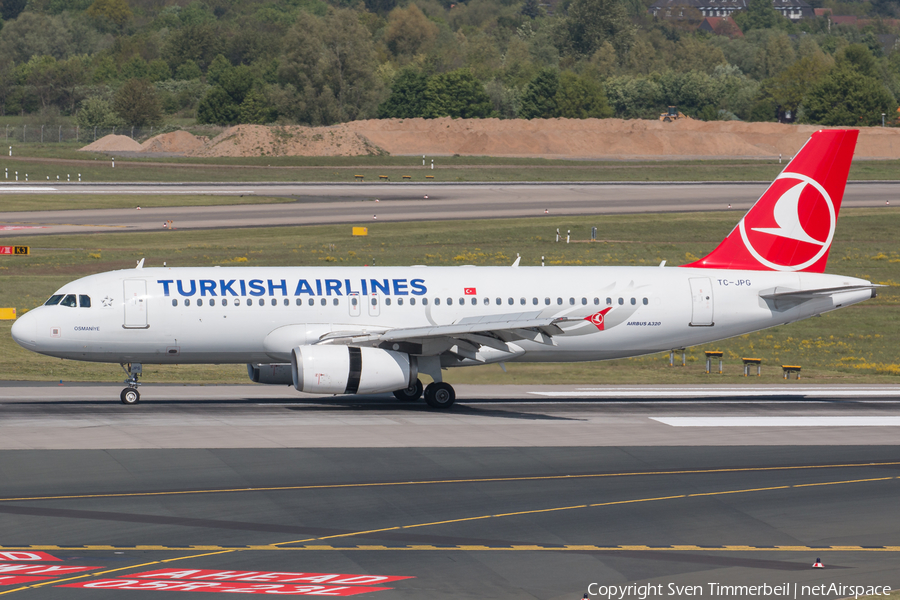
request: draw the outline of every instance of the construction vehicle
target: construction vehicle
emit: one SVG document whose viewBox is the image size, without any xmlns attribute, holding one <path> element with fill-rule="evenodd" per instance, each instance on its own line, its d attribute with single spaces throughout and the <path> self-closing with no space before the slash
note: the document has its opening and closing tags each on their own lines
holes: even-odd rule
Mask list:
<svg viewBox="0 0 900 600">
<path fill-rule="evenodd" d="M 676 106 L 669 106 L 668 111 L 660 114 L 659 120 L 665 122 L 671 122 L 680 119 L 690 119 L 686 115 L 679 111 L 678 111 Z"/>
</svg>

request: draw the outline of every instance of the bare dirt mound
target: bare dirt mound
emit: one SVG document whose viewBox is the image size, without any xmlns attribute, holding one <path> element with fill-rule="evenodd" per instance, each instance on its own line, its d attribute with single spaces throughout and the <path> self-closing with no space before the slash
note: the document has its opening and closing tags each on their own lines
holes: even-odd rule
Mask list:
<svg viewBox="0 0 900 600">
<path fill-rule="evenodd" d="M 199 150 L 204 147 L 206 141 L 188 132 L 181 130 L 158 135 L 147 140 L 141 144 L 141 152 L 157 152 L 181 154 L 188 154 Z"/>
<path fill-rule="evenodd" d="M 142 149 L 140 144 L 128 136 L 111 134 L 101 138 L 86 146 L 79 150 L 83 151 L 114 152 L 138 152 Z"/>
<path fill-rule="evenodd" d="M 520 157 L 583 158 L 773 157 L 782 154 L 787 158 L 795 153 L 819 126 L 729 121 L 706 122 L 688 119 L 670 123 L 648 120 L 594 119 L 537 119 L 533 120 L 465 119 L 400 119 L 359 121 L 346 124 L 348 128 L 366 137 L 371 143 L 395 155 L 438 154 L 482 155 Z M 862 128 L 856 154 L 858 158 L 900 158 L 900 129 Z"/>
<path fill-rule="evenodd" d="M 361 135 L 351 130 L 347 124 L 327 127 L 240 125 L 228 129 L 213 139 L 204 147 L 189 153 L 190 156 L 232 156 L 236 157 L 257 156 L 351 156 L 381 154 L 383 151 Z"/>
</svg>

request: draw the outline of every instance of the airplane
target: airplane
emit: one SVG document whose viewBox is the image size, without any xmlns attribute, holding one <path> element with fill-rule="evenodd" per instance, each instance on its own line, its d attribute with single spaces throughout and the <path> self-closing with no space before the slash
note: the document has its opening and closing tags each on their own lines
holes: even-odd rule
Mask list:
<svg viewBox="0 0 900 600">
<path fill-rule="evenodd" d="M 650 354 L 716 341 L 804 319 L 875 297 L 877 286 L 863 279 L 824 273 L 858 134 L 857 130 L 824 130 L 815 132 L 728 236 L 709 255 L 684 266 L 524 267 L 519 265 L 479 267 L 234 267 L 144 268 L 142 259 L 136 268 L 91 275 L 64 285 L 42 305 L 21 316 L 11 328 L 13 340 L 28 350 L 63 359 L 119 363 L 128 374 L 119 400 L 126 405 L 138 404 L 142 364 L 246 363 L 250 380 L 263 384 L 293 385 L 300 392 L 338 395 L 392 393 L 400 400 L 425 400 L 430 407 L 446 409 L 455 403 L 455 389 L 441 378 L 443 369 L 492 363 L 596 361 Z M 419 375 L 425 374 L 434 381 L 425 388 Z"/>
</svg>

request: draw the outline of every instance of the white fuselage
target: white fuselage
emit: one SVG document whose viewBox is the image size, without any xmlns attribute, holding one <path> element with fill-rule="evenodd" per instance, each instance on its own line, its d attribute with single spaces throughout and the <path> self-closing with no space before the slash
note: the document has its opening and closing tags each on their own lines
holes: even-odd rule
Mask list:
<svg viewBox="0 0 900 600">
<path fill-rule="evenodd" d="M 622 358 L 701 344 L 803 319 L 871 298 L 872 289 L 857 289 L 795 302 L 776 302 L 759 296 L 777 290 L 808 290 L 870 285 L 868 281 L 842 276 L 811 273 L 701 269 L 670 267 L 207 267 L 203 268 L 147 268 L 109 272 L 82 278 L 65 285 L 57 295 L 88 296 L 90 306 L 43 305 L 18 318 L 12 336 L 27 349 L 60 358 L 115 363 L 289 363 L 291 348 L 319 343 L 326 335 L 445 325 L 510 314 L 510 319 L 560 317 L 578 319 L 561 325 L 564 333 L 547 342 L 520 340 L 504 351 L 483 347 L 476 358 L 443 359 L 444 367 L 500 361 L 561 362 Z M 427 344 L 403 351 L 426 355 L 444 352 Z M 608 307 L 601 328 L 586 318 Z"/>
</svg>

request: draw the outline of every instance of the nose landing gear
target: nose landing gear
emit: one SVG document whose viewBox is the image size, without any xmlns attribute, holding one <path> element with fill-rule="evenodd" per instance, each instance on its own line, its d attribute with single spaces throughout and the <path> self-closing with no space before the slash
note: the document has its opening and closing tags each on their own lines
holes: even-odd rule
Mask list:
<svg viewBox="0 0 900 600">
<path fill-rule="evenodd" d="M 119 363 L 128 376 L 124 382 L 128 386 L 120 394 L 120 400 L 123 404 L 132 405 L 139 403 L 140 399 L 140 394 L 137 388 L 140 384 L 138 380 L 142 372 L 142 365 L 139 363 Z"/>
</svg>

